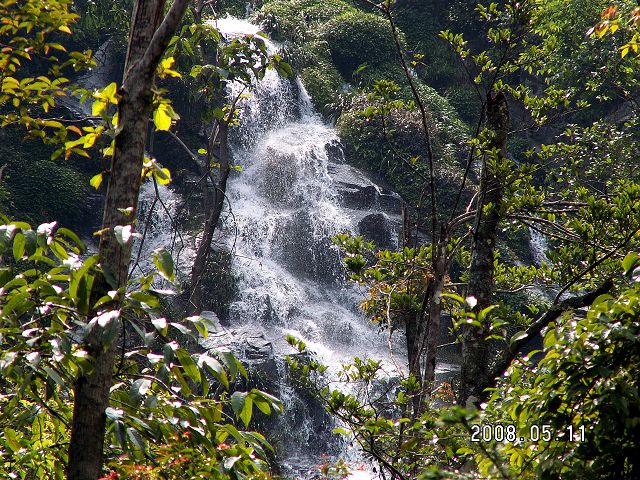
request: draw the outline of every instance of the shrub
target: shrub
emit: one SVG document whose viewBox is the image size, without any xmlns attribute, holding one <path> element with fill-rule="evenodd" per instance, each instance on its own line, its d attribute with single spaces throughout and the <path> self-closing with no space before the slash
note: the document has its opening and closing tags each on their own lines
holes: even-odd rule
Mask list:
<svg viewBox="0 0 640 480">
<path fill-rule="evenodd" d="M 350 80 L 353 73 L 363 64 L 378 65 L 394 61 L 396 57 L 396 49 L 388 23 L 385 19 L 373 14 L 354 10 L 350 10 L 326 22 L 320 29 L 321 37 L 328 42 L 333 63 L 346 80 Z"/>
<path fill-rule="evenodd" d="M 256 20 L 262 24 L 265 30 L 277 41 L 294 41 L 304 39 L 307 35 L 308 29 L 323 23 L 338 15 L 355 9 L 349 3 L 339 0 L 327 0 L 323 1 L 313 0 L 300 0 L 286 1 L 279 0 L 266 3 L 256 15 Z"/>
</svg>

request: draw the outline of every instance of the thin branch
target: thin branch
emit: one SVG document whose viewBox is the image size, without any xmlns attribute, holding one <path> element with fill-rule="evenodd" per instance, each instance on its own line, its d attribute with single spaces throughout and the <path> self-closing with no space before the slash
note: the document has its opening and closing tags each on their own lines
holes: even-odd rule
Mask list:
<svg viewBox="0 0 640 480">
<path fill-rule="evenodd" d="M 582 308 L 591 304 L 597 297 L 606 293 L 613 288 L 613 281 L 610 278 L 595 290 L 582 295 L 568 298 L 561 302 L 557 303 L 550 307 L 548 311 L 527 328 L 523 335 L 516 340 L 511 342 L 508 348 L 502 353 L 488 377 L 492 383 L 496 378 L 503 375 L 511 363 L 524 347 L 546 327 L 552 322 L 556 320 L 565 310 Z M 485 385 L 484 388 L 488 388 L 491 385 Z"/>
</svg>

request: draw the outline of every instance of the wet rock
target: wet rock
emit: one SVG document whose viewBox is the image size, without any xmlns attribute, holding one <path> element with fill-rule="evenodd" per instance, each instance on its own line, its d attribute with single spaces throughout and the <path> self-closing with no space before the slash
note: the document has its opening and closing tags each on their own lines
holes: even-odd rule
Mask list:
<svg viewBox="0 0 640 480">
<path fill-rule="evenodd" d="M 327 156 L 327 158 L 330 164 L 343 164 L 345 161 L 344 150 L 344 146 L 341 142 L 338 141 L 334 142 L 330 142 L 325 145 L 325 149 Z"/>
<path fill-rule="evenodd" d="M 265 153 L 266 157 L 264 168 L 261 170 L 260 191 L 265 197 L 275 202 L 283 202 L 289 205 L 292 200 L 291 195 L 294 185 L 297 179 L 297 162 L 295 156 L 272 148 L 267 148 Z"/>
<path fill-rule="evenodd" d="M 333 245 L 330 239 L 330 232 L 306 211 L 299 211 L 278 225 L 274 232 L 274 252 L 276 256 L 289 271 L 301 278 L 311 279 L 325 283 L 333 283 L 342 276 L 341 266 L 337 250 Z"/>
<path fill-rule="evenodd" d="M 373 241 L 378 248 L 389 249 L 395 248 L 394 235 L 392 235 L 393 227 L 387 217 L 387 216 L 382 213 L 372 213 L 362 218 L 358 224 L 358 231 L 365 239 Z"/>
<path fill-rule="evenodd" d="M 401 197 L 384 185 L 381 185 L 382 181 L 376 182 L 363 173 L 351 166 L 343 163 L 330 163 L 328 166 L 328 173 L 336 183 L 338 192 L 342 205 L 348 208 L 360 210 L 378 209 L 390 214 L 396 215 L 400 213 L 402 201 Z"/>
</svg>

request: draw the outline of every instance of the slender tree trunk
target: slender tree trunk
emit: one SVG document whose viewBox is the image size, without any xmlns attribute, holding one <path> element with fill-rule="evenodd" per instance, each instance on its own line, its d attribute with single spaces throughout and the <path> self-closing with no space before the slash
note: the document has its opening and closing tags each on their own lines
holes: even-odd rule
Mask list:
<svg viewBox="0 0 640 480">
<path fill-rule="evenodd" d="M 152 94 L 151 89 L 157 65 L 187 6 L 189 0 L 176 0 L 162 22 L 166 0 L 138 0 L 134 6 L 127 58 L 118 107 L 119 117 L 119 132 L 116 136 L 105 205 L 99 250 L 100 264 L 105 274 L 96 278 L 92 293 L 92 304 L 111 289 L 125 287 L 128 277 L 128 270 L 131 254 L 131 241 L 121 245 L 116 239 L 113 228 L 118 225 L 130 225 L 135 218 L 147 132 L 147 126 L 152 104 Z M 108 407 L 117 339 L 106 345 L 103 337 L 104 331 L 96 325 L 84 342 L 84 346 L 93 359 L 94 369 L 91 374 L 78 376 L 74 386 L 74 406 L 67 472 L 68 480 L 95 480 L 100 477 L 106 420 L 105 411 Z M 128 216 L 122 212 L 132 206 L 135 212 Z"/>
<path fill-rule="evenodd" d="M 206 169 L 210 170 L 210 164 L 213 157 L 214 143 L 218 143 L 218 162 L 220 166 L 217 178 L 213 178 L 214 191 L 212 195 L 206 184 L 205 205 L 206 219 L 202 238 L 197 248 L 196 254 L 191 273 L 191 303 L 196 310 L 202 309 L 202 287 L 201 283 L 202 277 L 205 272 L 207 259 L 210 252 L 213 236 L 223 210 L 228 179 L 231 170 L 228 140 L 228 132 L 229 128 L 227 122 L 223 120 L 216 125 L 216 132 L 212 133 L 208 152 Z"/>
<path fill-rule="evenodd" d="M 508 106 L 505 95 L 501 92 L 496 93 L 490 92 L 487 99 L 487 126 L 494 134 L 490 147 L 498 151 L 495 163 L 485 155 L 477 204 L 477 212 L 474 226 L 473 245 L 468 288 L 468 294 L 478 300 L 474 310 L 478 312 L 492 304 L 494 289 L 494 265 L 497 229 L 500 220 L 504 186 L 502 178 L 496 163 L 500 163 L 506 156 L 506 142 L 510 120 Z M 490 354 L 488 342 L 484 339 L 486 335 L 485 325 L 481 328 L 471 326 L 466 328 L 463 333 L 461 383 L 458 399 L 463 404 L 471 397 L 480 398 L 483 386 L 488 384 Z"/>
<path fill-rule="evenodd" d="M 446 245 L 441 242 L 434 245 L 433 278 L 430 288 L 429 310 L 428 323 L 426 327 L 426 345 L 424 378 L 425 388 L 430 389 L 435 379 L 437 348 L 439 340 L 442 309 L 442 295 L 448 268 Z"/>
</svg>

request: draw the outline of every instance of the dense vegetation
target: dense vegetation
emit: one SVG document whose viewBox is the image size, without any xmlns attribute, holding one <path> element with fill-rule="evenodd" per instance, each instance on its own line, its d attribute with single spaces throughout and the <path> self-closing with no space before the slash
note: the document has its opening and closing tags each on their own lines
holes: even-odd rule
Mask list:
<svg viewBox="0 0 640 480">
<path fill-rule="evenodd" d="M 231 267 L 233 252 L 210 248 L 225 209 L 227 182 L 239 168 L 230 152 L 230 137 L 242 118 L 237 104 L 271 68 L 287 79 L 298 75 L 325 121 L 335 123 L 349 163 L 383 179 L 403 196 L 403 229 L 397 250 L 379 248 L 369 238 L 340 234 L 332 240 L 340 248 L 349 280 L 366 288 L 361 308 L 383 330 L 405 332 L 407 369 L 398 379 L 384 377 L 379 361 L 356 359 L 339 376 L 354 388 L 338 390 L 304 343 L 293 337 L 286 339 L 300 353 L 289 358 L 289 374 L 342 425 L 338 431 L 373 461 L 382 479 L 485 478 L 635 479 L 640 477 L 640 187 L 637 100 L 640 75 L 640 7 L 632 1 L 536 0 L 504 1 L 471 9 L 466 1 L 270 0 L 251 2 L 229 1 L 143 0 L 0 0 L 2 89 L 0 93 L 0 417 L 0 477 L 87 480 L 108 479 L 276 478 L 278 459 L 266 434 L 267 414 L 288 415 L 279 399 L 256 387 L 244 365 L 225 349 L 202 351 L 198 342 L 217 326 L 210 309 L 223 319 L 238 290 Z M 147 232 L 135 219 L 141 182 L 150 182 L 155 188 L 172 182 L 185 193 L 186 220 L 174 227 L 200 232 L 189 274 L 180 279 L 168 249 L 153 252 L 155 272 L 136 278 L 129 270 L 134 240 Z M 452 335 L 461 346 L 461 375 L 449 384 L 436 379 L 440 321 L 451 317 Z M 259 34 L 224 39 L 210 19 L 247 12 L 282 48 L 270 53 Z M 103 45 L 108 45 L 110 63 L 103 85 L 80 86 Z M 547 238 L 546 260 L 534 262 L 525 251 L 530 231 Z M 349 465 L 335 459 L 319 468 L 318 478 L 348 478 Z M 94 231 L 99 243 L 89 254 L 84 244 Z M 228 87 L 233 82 L 245 88 L 234 97 Z"/>
</svg>

